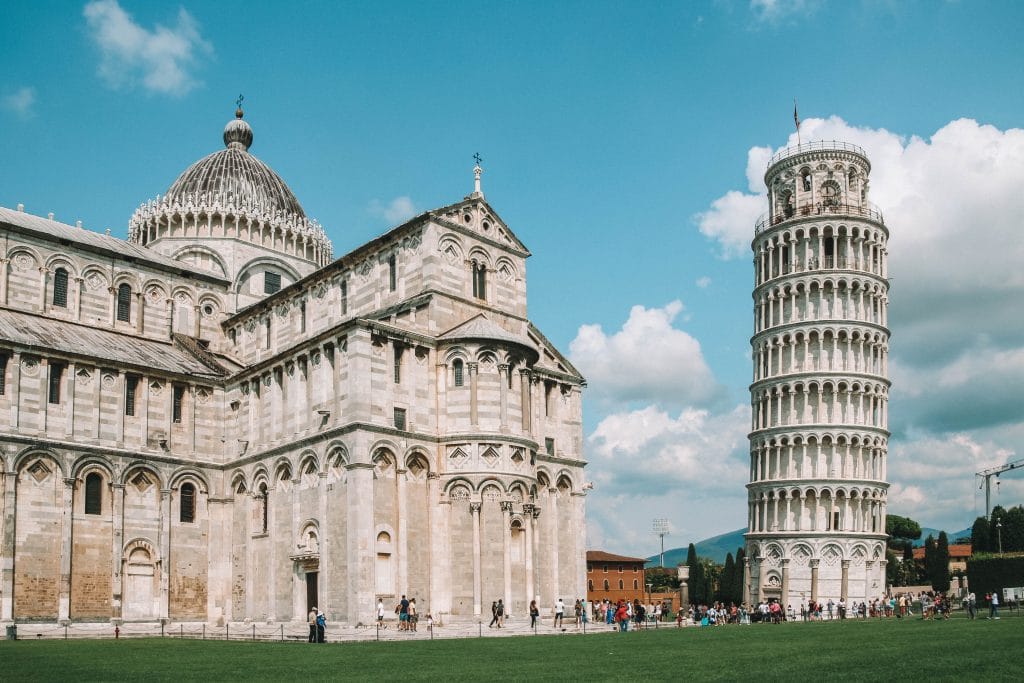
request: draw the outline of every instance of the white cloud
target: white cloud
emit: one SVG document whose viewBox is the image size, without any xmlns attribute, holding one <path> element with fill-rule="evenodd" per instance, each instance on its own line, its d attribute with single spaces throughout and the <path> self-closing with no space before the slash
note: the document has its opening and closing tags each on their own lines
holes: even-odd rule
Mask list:
<svg viewBox="0 0 1024 683">
<path fill-rule="evenodd" d="M 372 200 L 367 210 L 371 215 L 382 218 L 390 224 L 396 225 L 404 222 L 417 214 L 417 210 L 411 198 L 407 196 L 398 196 L 386 204 L 378 200 Z"/>
<path fill-rule="evenodd" d="M 705 289 L 711 285 L 712 279 L 708 276 L 703 276 L 697 279 L 696 284 L 700 289 Z"/>
<path fill-rule="evenodd" d="M 893 385 L 889 419 L 893 434 L 890 446 L 890 512 L 908 515 L 929 526 L 963 527 L 978 513 L 972 492 L 973 472 L 1010 452 L 1024 438 L 1024 420 L 1019 409 L 1024 378 L 1024 267 L 1024 240 L 1020 239 L 1020 221 L 1024 207 L 1024 129 L 1001 130 L 966 118 L 949 122 L 928 138 L 901 136 L 887 130 L 856 127 L 837 117 L 805 119 L 801 125 L 801 141 L 838 140 L 863 146 L 871 162 L 870 200 L 881 208 L 891 234 L 889 248 L 891 353 L 889 367 Z M 729 190 L 695 218 L 699 230 L 717 243 L 726 258 L 749 258 L 754 220 L 768 208 L 762 178 L 771 148 L 755 147 L 748 152 L 747 190 Z M 785 146 L 798 144 L 795 132 Z"/>
<path fill-rule="evenodd" d="M 678 299 L 661 308 L 646 308 L 640 305 L 634 306 L 621 330 L 608 336 L 600 325 L 582 325 L 570 346 L 570 359 L 588 380 L 588 398 L 615 404 L 641 401 L 645 404 L 655 402 L 672 406 L 705 405 L 722 396 L 722 387 L 714 378 L 704 359 L 699 342 L 689 334 L 673 327 L 672 323 L 683 309 L 683 304 Z"/>
<path fill-rule="evenodd" d="M 176 26 L 170 28 L 157 24 L 151 29 L 142 27 L 114 0 L 96 0 L 87 4 L 83 10 L 91 35 L 101 52 L 100 75 L 112 88 L 131 87 L 139 80 L 147 90 L 163 94 L 183 95 L 198 85 L 191 72 L 198 55 L 212 52 L 211 45 L 200 36 L 198 24 L 184 8 L 179 9 Z"/>
<path fill-rule="evenodd" d="M 815 0 L 750 0 L 750 8 L 755 19 L 759 22 L 770 24 L 777 24 L 786 20 L 808 15 L 815 11 L 819 3 Z"/>
<path fill-rule="evenodd" d="M 588 542 L 593 548 L 610 538 L 622 552 L 647 555 L 655 545 L 649 531 L 653 517 L 669 518 L 674 532 L 685 530 L 694 541 L 745 525 L 748 448 L 746 434 L 749 424 L 749 406 L 740 405 L 720 414 L 686 407 L 675 417 L 654 406 L 627 412 L 615 413 L 604 418 L 588 438 L 588 469 L 595 485 L 593 495 L 588 498 Z"/>
<path fill-rule="evenodd" d="M 25 119 L 30 118 L 34 115 L 33 109 L 36 99 L 36 93 L 34 88 L 25 86 L 10 94 L 6 95 L 2 98 L 2 104 L 3 108 L 14 113 L 18 116 Z"/>
</svg>

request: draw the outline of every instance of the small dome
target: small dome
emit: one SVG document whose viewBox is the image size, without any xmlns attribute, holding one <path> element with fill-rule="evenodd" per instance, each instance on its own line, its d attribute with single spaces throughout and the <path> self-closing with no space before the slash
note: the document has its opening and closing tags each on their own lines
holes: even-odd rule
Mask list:
<svg viewBox="0 0 1024 683">
<path fill-rule="evenodd" d="M 267 165 L 248 152 L 253 140 L 253 129 L 242 119 L 243 113 L 239 108 L 236 117 L 225 126 L 223 137 L 226 149 L 211 154 L 196 162 L 182 173 L 166 192 L 167 201 L 207 206 L 218 204 L 222 206 L 232 205 L 236 207 L 274 214 L 280 211 L 287 216 L 305 218 L 305 213 L 294 194 L 280 177 Z"/>
</svg>

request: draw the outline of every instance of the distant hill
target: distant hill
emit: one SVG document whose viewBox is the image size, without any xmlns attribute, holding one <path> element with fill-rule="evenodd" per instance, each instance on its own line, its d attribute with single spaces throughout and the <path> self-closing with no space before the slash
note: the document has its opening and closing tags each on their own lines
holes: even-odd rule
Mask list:
<svg viewBox="0 0 1024 683">
<path fill-rule="evenodd" d="M 709 558 L 719 564 L 724 563 L 727 553 L 733 553 L 744 544 L 743 536 L 747 529 L 743 528 L 737 530 L 709 538 L 695 543 L 695 548 L 699 556 Z M 664 555 L 665 567 L 675 567 L 686 561 L 688 544 L 681 547 L 666 549 Z M 941 530 L 932 528 L 922 527 L 922 537 L 914 542 L 915 547 L 922 547 L 929 534 L 937 538 Z M 946 532 L 951 544 L 960 538 L 970 536 L 973 529 L 969 527 L 963 530 L 955 532 Z M 647 567 L 657 567 L 660 563 L 660 555 L 656 554 L 647 558 Z"/>
</svg>

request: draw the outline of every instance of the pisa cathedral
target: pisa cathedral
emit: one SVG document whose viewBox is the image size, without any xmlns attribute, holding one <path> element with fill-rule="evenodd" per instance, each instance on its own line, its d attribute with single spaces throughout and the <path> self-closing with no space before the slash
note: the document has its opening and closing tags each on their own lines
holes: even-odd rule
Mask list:
<svg viewBox="0 0 1024 683">
<path fill-rule="evenodd" d="M 403 594 L 416 598 L 420 612 L 455 619 L 481 614 L 481 606 L 499 597 L 517 614 L 535 597 L 542 606 L 585 595 L 581 375 L 527 318 L 526 260 L 530 253 L 485 200 L 476 166 L 474 191 L 462 201 L 426 212 L 335 260 L 329 239 L 278 175 L 248 151 L 254 134 L 239 110 L 223 132 L 225 147 L 186 168 L 166 193 L 136 209 L 125 240 L 0 207 L 4 243 L 0 269 L 0 621 L 295 621 L 316 604 L 334 621 L 353 624 L 372 620 L 378 597 L 391 604 Z"/>
<path fill-rule="evenodd" d="M 887 484 L 888 328 L 887 228 L 880 212 L 868 202 L 870 163 L 863 149 L 844 143 L 807 143 L 781 151 L 771 159 L 765 176 L 770 210 L 756 224 L 753 244 L 755 273 L 754 308 L 752 407 L 744 602 L 777 599 L 784 607 L 813 601 L 860 602 L 885 595 L 885 529 Z"/>
</svg>

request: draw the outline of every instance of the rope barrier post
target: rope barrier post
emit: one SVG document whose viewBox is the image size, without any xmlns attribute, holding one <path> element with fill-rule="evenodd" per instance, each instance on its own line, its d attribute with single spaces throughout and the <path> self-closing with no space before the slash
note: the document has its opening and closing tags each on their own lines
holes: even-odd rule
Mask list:
<svg viewBox="0 0 1024 683">
<path fill-rule="evenodd" d="M 226 633 L 225 639 L 228 640 L 230 640 L 229 629 L 229 624 L 226 623 L 225 625 Z"/>
<path fill-rule="evenodd" d="M 202 627 L 202 639 L 205 640 L 206 628 L 205 622 Z"/>
<path fill-rule="evenodd" d="M 482 621 L 478 621 L 478 628 L 479 634 L 478 632 L 478 637 L 482 637 Z"/>
<path fill-rule="evenodd" d="M 64 626 L 64 639 L 67 640 L 68 638 L 68 626 L 66 623 Z"/>
<path fill-rule="evenodd" d="M 183 624 L 181 624 L 180 627 L 180 638 L 182 638 L 184 637 L 183 628 Z"/>
<path fill-rule="evenodd" d="M 163 620 L 162 619 L 160 623 L 161 633 L 161 638 L 165 637 L 165 624 Z"/>
<path fill-rule="evenodd" d="M 376 641 L 380 642 L 379 641 L 380 627 L 380 623 L 378 620 L 376 623 Z"/>
<path fill-rule="evenodd" d="M 280 628 L 281 634 L 280 638 L 281 642 L 284 642 L 284 627 L 282 623 Z"/>
<path fill-rule="evenodd" d="M 256 639 L 256 626 L 254 623 L 252 626 L 252 640 L 255 641 Z"/>
<path fill-rule="evenodd" d="M 433 640 L 433 624 L 432 619 L 428 624 L 428 628 L 430 635 L 430 640 Z"/>
</svg>

